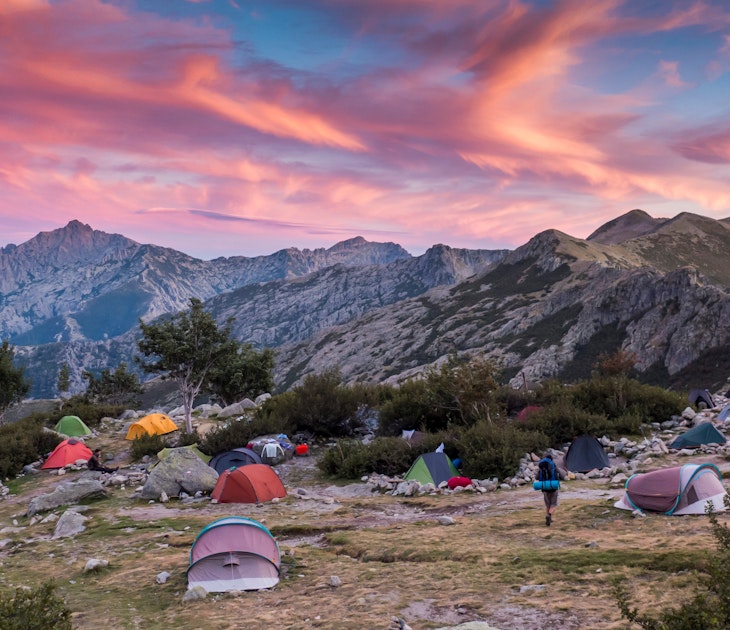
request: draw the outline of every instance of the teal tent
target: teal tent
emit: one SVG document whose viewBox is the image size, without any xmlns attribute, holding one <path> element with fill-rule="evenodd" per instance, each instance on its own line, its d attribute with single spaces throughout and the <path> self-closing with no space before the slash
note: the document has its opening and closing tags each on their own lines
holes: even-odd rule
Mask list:
<svg viewBox="0 0 730 630">
<path fill-rule="evenodd" d="M 417 480 L 423 485 L 428 483 L 432 483 L 436 486 L 445 481 L 447 481 L 451 478 L 461 476 L 448 456 L 442 452 L 429 452 L 419 456 L 414 462 L 406 474 L 403 480 Z"/>
<path fill-rule="evenodd" d="M 675 438 L 668 446 L 673 449 L 693 448 L 709 444 L 725 444 L 727 440 L 725 436 L 709 422 L 705 422 L 696 426 Z"/>
</svg>

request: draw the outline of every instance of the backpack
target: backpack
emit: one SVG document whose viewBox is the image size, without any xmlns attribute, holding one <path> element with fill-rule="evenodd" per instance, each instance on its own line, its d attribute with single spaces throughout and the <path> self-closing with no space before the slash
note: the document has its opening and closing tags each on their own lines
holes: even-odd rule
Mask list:
<svg viewBox="0 0 730 630">
<path fill-rule="evenodd" d="M 538 481 L 545 481 L 558 480 L 557 468 L 552 460 L 547 458 L 544 458 L 538 462 Z"/>
<path fill-rule="evenodd" d="M 538 462 L 538 472 L 537 479 L 533 484 L 533 488 L 536 490 L 546 492 L 553 492 L 560 489 L 560 477 L 555 464 L 550 458 L 544 458 Z"/>
</svg>

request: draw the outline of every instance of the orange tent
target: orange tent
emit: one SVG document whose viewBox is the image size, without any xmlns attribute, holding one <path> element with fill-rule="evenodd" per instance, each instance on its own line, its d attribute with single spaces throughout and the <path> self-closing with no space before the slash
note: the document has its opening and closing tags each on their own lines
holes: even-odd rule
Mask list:
<svg viewBox="0 0 730 630">
<path fill-rule="evenodd" d="M 221 503 L 260 503 L 272 500 L 274 498 L 283 498 L 287 494 L 282 482 L 272 467 L 265 464 L 251 464 L 241 467 L 228 469 L 221 473 L 210 497 Z"/>
<path fill-rule="evenodd" d="M 154 413 L 146 416 L 135 422 L 130 426 L 126 435 L 126 440 L 133 440 L 145 435 L 167 434 L 178 429 L 174 422 L 166 415 L 162 413 Z"/>
<path fill-rule="evenodd" d="M 43 469 L 59 469 L 69 464 L 73 464 L 78 460 L 88 460 L 92 455 L 92 451 L 82 442 L 73 438 L 69 438 L 58 444 L 41 467 Z"/>
</svg>

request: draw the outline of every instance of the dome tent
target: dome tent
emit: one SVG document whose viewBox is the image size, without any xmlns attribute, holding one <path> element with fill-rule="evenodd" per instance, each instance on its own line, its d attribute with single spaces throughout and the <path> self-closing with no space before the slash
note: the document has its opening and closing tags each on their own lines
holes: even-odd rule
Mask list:
<svg viewBox="0 0 730 630">
<path fill-rule="evenodd" d="M 209 461 L 209 465 L 215 469 L 220 474 L 229 469 L 250 464 L 259 464 L 263 463 L 260 456 L 254 450 L 244 447 L 241 447 L 222 452 L 216 455 Z"/>
<path fill-rule="evenodd" d="M 127 432 L 125 440 L 133 440 L 146 435 L 163 435 L 177 430 L 178 428 L 172 420 L 166 415 L 162 413 L 152 413 L 131 424 Z"/>
<path fill-rule="evenodd" d="M 72 415 L 65 415 L 56 424 L 54 428 L 55 431 L 69 437 L 78 437 L 92 434 L 92 432 L 84 422 L 78 416 Z"/>
<path fill-rule="evenodd" d="M 575 438 L 571 444 L 565 456 L 565 465 L 568 471 L 583 473 L 596 469 L 600 469 L 610 467 L 608 456 L 600 442 L 595 437 L 588 435 L 583 435 Z"/>
<path fill-rule="evenodd" d="M 616 508 L 631 510 L 636 509 L 662 513 L 668 515 L 705 514 L 707 505 L 711 503 L 715 511 L 725 511 L 724 498 L 727 494 L 719 469 L 712 464 L 690 464 L 631 475 L 625 484 L 625 492 L 621 499 L 614 504 Z"/>
<path fill-rule="evenodd" d="M 277 542 L 266 527 L 253 519 L 240 516 L 229 516 L 217 520 L 204 527 L 193 542 L 190 554 L 190 565 L 187 571 L 188 587 L 203 586 L 207 592 L 219 592 L 257 590 L 274 587 L 279 581 L 280 551 Z"/>
<path fill-rule="evenodd" d="M 220 503 L 263 503 L 276 498 L 284 498 L 287 494 L 285 488 L 279 477 L 272 467 L 265 464 L 248 464 L 250 465 L 227 469 L 220 474 L 215 486 L 211 493 L 211 498 L 216 500 Z"/>
<path fill-rule="evenodd" d="M 92 450 L 82 442 L 73 438 L 68 438 L 58 444 L 41 467 L 43 469 L 57 469 L 62 468 L 70 464 L 73 464 L 80 460 L 88 461 L 92 455 Z"/>
</svg>

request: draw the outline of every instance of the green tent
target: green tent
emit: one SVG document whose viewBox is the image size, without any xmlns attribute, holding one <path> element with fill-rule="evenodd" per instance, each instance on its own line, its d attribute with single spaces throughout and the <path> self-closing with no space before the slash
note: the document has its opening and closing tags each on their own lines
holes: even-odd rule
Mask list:
<svg viewBox="0 0 730 630">
<path fill-rule="evenodd" d="M 56 432 L 60 433 L 69 437 L 77 437 L 91 434 L 92 432 L 82 420 L 78 416 L 68 415 L 61 418 L 56 424 L 54 428 Z"/>
<path fill-rule="evenodd" d="M 429 452 L 419 456 L 405 475 L 404 480 L 417 480 L 423 485 L 428 483 L 432 483 L 436 486 L 443 482 L 460 475 L 450 459 L 444 452 Z"/>
</svg>

